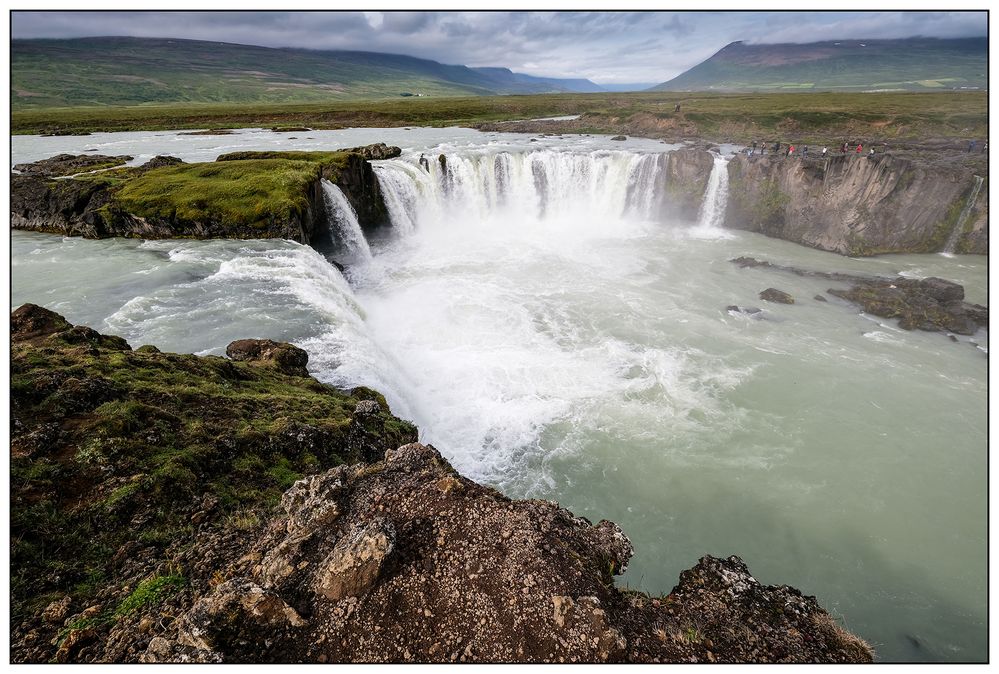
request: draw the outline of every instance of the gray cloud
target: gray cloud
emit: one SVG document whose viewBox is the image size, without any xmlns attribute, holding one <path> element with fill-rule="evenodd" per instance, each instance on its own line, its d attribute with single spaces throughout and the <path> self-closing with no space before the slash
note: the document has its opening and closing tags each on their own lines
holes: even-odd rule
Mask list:
<svg viewBox="0 0 999 674">
<path fill-rule="evenodd" d="M 276 47 L 365 50 L 407 54 L 448 63 L 475 66 L 501 66 L 538 76 L 585 77 L 605 83 L 666 81 L 700 62 L 732 41 L 767 42 L 799 42 L 843 38 L 891 38 L 915 36 L 956 37 L 987 35 L 986 12 L 540 12 L 140 12 L 109 11 L 105 12 L 12 12 L 12 33 L 15 38 L 105 36 L 171 37 L 231 42 Z"/>
</svg>

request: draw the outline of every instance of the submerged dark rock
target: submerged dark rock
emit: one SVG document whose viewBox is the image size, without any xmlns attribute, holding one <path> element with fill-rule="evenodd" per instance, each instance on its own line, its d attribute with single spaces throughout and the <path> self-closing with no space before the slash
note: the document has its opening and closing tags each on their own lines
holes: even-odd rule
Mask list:
<svg viewBox="0 0 999 674">
<path fill-rule="evenodd" d="M 786 304 L 794 304 L 794 298 L 786 292 L 775 288 L 767 288 L 759 293 L 760 299 L 772 302 Z"/>
<path fill-rule="evenodd" d="M 979 305 L 966 303 L 959 299 L 940 300 L 958 294 L 963 298 L 963 287 L 936 279 L 916 280 L 901 278 L 878 281 L 863 281 L 846 290 L 829 288 L 828 293 L 860 305 L 866 313 L 885 318 L 897 318 L 899 327 L 908 330 L 942 331 L 971 336 L 981 327 L 988 326 L 988 308 Z"/>
<path fill-rule="evenodd" d="M 988 326 L 988 307 L 963 301 L 965 289 L 960 284 L 934 277 L 915 279 L 903 277 L 888 278 L 808 270 L 775 264 L 747 257 L 738 257 L 730 261 L 742 268 L 753 268 L 771 270 L 812 278 L 821 278 L 849 283 L 850 288 L 830 288 L 827 293 L 860 305 L 864 312 L 884 318 L 897 318 L 902 329 L 949 332 L 964 335 L 974 334 L 979 328 Z M 820 295 L 814 298 L 826 302 Z"/>
<path fill-rule="evenodd" d="M 756 307 L 744 307 L 736 305 L 730 305 L 726 307 L 726 311 L 732 314 L 741 314 L 749 316 L 753 318 L 759 319 L 764 317 L 764 312 L 760 309 Z"/>
</svg>

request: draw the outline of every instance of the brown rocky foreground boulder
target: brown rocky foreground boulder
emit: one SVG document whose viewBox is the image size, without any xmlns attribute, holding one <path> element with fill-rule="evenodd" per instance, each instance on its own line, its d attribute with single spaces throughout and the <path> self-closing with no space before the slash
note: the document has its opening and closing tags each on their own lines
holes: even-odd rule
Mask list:
<svg viewBox="0 0 999 674">
<path fill-rule="evenodd" d="M 611 662 L 870 662 L 873 654 L 868 644 L 841 629 L 814 599 L 786 586 L 770 587 L 759 584 L 738 558 L 703 558 L 665 598 L 617 590 L 612 577 L 625 569 L 633 548 L 621 529 L 606 520 L 594 525 L 547 500 L 514 501 L 458 475 L 434 448 L 414 443 L 386 453 L 384 462 L 343 466 L 299 481 L 281 499 L 284 516 L 268 524 L 240 560 L 218 574 L 228 580 L 197 599 L 188 610 L 153 639 L 141 657 L 145 662 Z"/>
</svg>

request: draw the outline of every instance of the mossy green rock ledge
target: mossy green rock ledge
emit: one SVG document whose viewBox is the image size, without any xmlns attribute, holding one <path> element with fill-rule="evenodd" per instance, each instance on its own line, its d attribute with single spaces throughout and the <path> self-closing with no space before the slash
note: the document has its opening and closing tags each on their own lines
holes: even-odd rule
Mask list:
<svg viewBox="0 0 999 674">
<path fill-rule="evenodd" d="M 76 610 L 55 611 L 56 620 L 92 624 L 118 620 L 143 597 L 131 596 L 140 588 L 149 600 L 162 592 L 186 591 L 173 562 L 207 526 L 236 537 L 270 517 L 283 492 L 298 479 L 348 463 L 372 461 L 418 437 L 414 426 L 391 415 L 383 397 L 370 389 L 340 390 L 306 376 L 307 353 L 296 347 L 267 340 L 240 340 L 237 358 L 165 353 L 146 347 L 133 351 L 124 339 L 72 324 L 54 312 L 27 303 L 11 315 L 11 617 L 22 660 L 35 646 L 54 651 L 48 642 L 31 645 L 31 631 L 39 626 L 39 611 L 68 595 Z M 92 606 L 99 607 L 89 615 L 65 618 Z"/>
<path fill-rule="evenodd" d="M 369 230 L 388 223 L 387 210 L 368 157 L 396 156 L 400 150 L 381 145 L 330 152 L 243 152 L 220 156 L 217 161 L 191 164 L 157 158 L 141 167 L 123 167 L 58 179 L 32 170 L 32 165 L 21 165 L 21 173 L 11 175 L 11 223 L 13 228 L 92 238 L 125 237 L 154 239 L 171 238 L 235 238 L 239 239 L 282 238 L 308 244 L 328 233 L 328 214 L 321 183 L 324 178 L 340 186 L 358 214 L 360 225 Z"/>
</svg>

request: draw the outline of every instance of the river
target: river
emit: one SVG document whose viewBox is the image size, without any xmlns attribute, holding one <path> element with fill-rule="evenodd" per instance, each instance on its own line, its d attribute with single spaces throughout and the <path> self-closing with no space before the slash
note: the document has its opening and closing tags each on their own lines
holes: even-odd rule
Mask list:
<svg viewBox="0 0 999 674">
<path fill-rule="evenodd" d="M 883 661 L 983 661 L 987 660 L 987 333 L 953 342 L 940 333 L 906 332 L 824 292 L 836 283 L 763 269 L 740 269 L 727 260 L 743 255 L 808 269 L 945 278 L 964 284 L 968 301 L 987 304 L 987 258 L 975 256 L 905 255 L 852 259 L 745 232 L 719 229 L 728 189 L 723 175 L 714 175 L 696 223 L 660 218 L 667 145 L 653 140 L 487 133 L 463 129 L 349 129 L 286 135 L 255 129 L 219 137 L 143 132 L 52 138 L 13 136 L 14 163 L 91 149 L 107 154 L 132 154 L 138 164 L 160 153 L 200 162 L 237 149 L 330 149 L 380 141 L 404 147 L 403 157 L 374 163 L 395 227 L 364 242 L 343 206 L 330 225 L 343 247 L 326 253 L 348 265 L 343 275 L 313 248 L 285 241 L 94 241 L 23 232 L 12 233 L 12 308 L 33 301 L 99 330 L 171 351 L 221 354 L 232 339 L 255 337 L 291 341 L 309 350 L 312 374 L 335 385 L 375 387 L 466 475 L 513 496 L 553 499 L 590 520 L 612 519 L 626 531 L 638 551 L 620 585 L 665 594 L 701 555 L 741 555 L 760 582 L 798 586 L 873 645 Z M 770 305 L 756 296 L 770 285 L 792 293 L 795 305 Z M 732 304 L 764 308 L 761 318 L 726 312 Z M 346 201 L 327 187 L 328 204 Z"/>
</svg>

